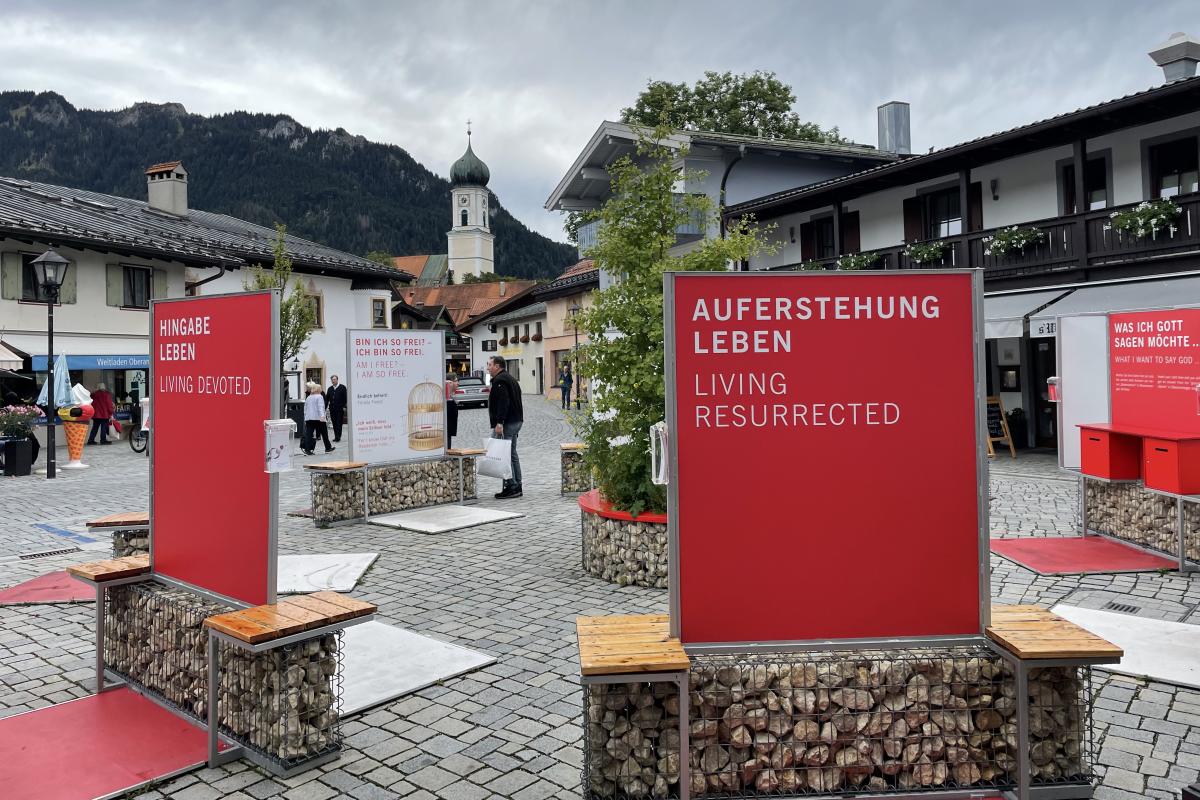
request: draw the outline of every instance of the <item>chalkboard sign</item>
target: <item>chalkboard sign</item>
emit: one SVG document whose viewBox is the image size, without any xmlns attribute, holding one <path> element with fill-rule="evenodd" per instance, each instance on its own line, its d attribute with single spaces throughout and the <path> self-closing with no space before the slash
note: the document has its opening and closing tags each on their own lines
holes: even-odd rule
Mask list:
<svg viewBox="0 0 1200 800">
<path fill-rule="evenodd" d="M 1008 425 L 1002 402 L 999 396 L 988 396 L 986 406 L 987 412 L 988 446 L 989 457 L 995 457 L 994 441 L 1007 444 L 1012 458 L 1016 458 L 1015 448 Z"/>
</svg>

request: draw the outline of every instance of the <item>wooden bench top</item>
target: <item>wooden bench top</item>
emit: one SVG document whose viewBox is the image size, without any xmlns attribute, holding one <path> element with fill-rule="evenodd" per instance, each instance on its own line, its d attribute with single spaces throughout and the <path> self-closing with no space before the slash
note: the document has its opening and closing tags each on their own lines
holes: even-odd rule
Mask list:
<svg viewBox="0 0 1200 800">
<path fill-rule="evenodd" d="M 117 528 L 125 526 L 148 526 L 150 522 L 149 513 L 144 511 L 127 512 L 112 514 L 89 521 L 84 524 L 89 528 Z"/>
<path fill-rule="evenodd" d="M 307 464 L 303 465 L 305 469 L 320 471 L 346 471 L 362 469 L 368 466 L 367 462 L 337 461 L 330 461 L 311 464 Z"/>
<path fill-rule="evenodd" d="M 144 554 L 81 564 L 68 567 L 67 572 L 74 577 L 94 583 L 99 583 L 150 573 L 150 559 L 148 554 Z"/>
<path fill-rule="evenodd" d="M 353 599 L 337 592 L 325 591 L 307 595 L 288 597 L 274 604 L 254 607 L 207 617 L 204 626 L 250 644 L 257 644 L 375 613 L 377 607 L 373 604 Z"/>
<path fill-rule="evenodd" d="M 988 637 L 1020 658 L 1029 660 L 1046 659 L 1094 659 L 1108 662 L 1119 660 L 1123 655 L 1123 650 L 1110 642 L 1041 607 L 1030 605 L 992 605 L 991 625 L 986 630 Z"/>
<path fill-rule="evenodd" d="M 669 633 L 669 617 L 665 615 L 622 615 L 608 616 L 578 617 L 576 621 L 580 656 L 581 674 L 585 676 L 661 672 L 685 672 L 690 666 L 690 661 L 678 639 L 672 638 Z"/>
<path fill-rule="evenodd" d="M 450 448 L 446 450 L 446 455 L 453 457 L 465 457 L 483 455 L 486 451 L 481 448 Z"/>
<path fill-rule="evenodd" d="M 563 451 L 581 451 L 587 448 L 584 443 L 573 442 L 571 443 L 561 443 L 559 448 Z"/>
</svg>

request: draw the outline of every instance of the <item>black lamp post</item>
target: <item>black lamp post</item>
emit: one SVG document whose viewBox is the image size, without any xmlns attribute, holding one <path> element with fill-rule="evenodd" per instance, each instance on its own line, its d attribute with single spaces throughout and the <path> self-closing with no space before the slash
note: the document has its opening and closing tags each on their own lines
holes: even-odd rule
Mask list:
<svg viewBox="0 0 1200 800">
<path fill-rule="evenodd" d="M 574 329 L 574 344 L 573 363 L 575 378 L 575 407 L 577 411 L 580 407 L 580 377 L 578 359 L 579 340 L 578 323 L 578 315 L 582 309 L 578 304 L 573 304 L 569 309 Z"/>
<path fill-rule="evenodd" d="M 33 261 L 37 280 L 42 289 L 47 306 L 48 318 L 47 407 L 47 479 L 56 478 L 55 441 L 54 355 L 53 336 L 53 309 L 59 298 L 59 293 L 70 262 L 52 250 L 48 250 Z"/>
</svg>

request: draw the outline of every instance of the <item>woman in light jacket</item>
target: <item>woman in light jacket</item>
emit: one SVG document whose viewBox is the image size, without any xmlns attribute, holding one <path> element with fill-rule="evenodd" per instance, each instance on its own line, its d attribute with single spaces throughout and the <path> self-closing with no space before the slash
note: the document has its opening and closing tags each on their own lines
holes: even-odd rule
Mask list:
<svg viewBox="0 0 1200 800">
<path fill-rule="evenodd" d="M 328 435 L 328 427 L 325 420 L 326 410 L 324 399 L 319 385 L 310 381 L 306 386 L 307 392 L 305 403 L 305 430 L 301 445 L 302 451 L 308 455 L 313 455 L 316 444 L 316 437 L 318 433 L 322 438 L 326 454 L 336 449 L 331 445 Z"/>
</svg>

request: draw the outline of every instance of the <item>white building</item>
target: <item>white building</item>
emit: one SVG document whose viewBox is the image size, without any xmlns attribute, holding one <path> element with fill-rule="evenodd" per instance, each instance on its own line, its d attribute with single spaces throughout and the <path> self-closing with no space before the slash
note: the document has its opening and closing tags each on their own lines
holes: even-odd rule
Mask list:
<svg viewBox="0 0 1200 800">
<path fill-rule="evenodd" d="M 228 216 L 188 208 L 187 201 L 188 174 L 177 161 L 147 169 L 149 202 L 9 178 L 0 178 L 0 342 L 28 357 L 32 372 L 46 371 L 47 310 L 33 274 L 32 260 L 51 247 L 71 262 L 55 312 L 55 354 L 67 354 L 73 380 L 91 386 L 103 380 L 118 398 L 145 396 L 146 371 L 149 365 L 149 306 L 152 299 L 242 291 L 247 266 L 272 267 L 275 231 Z M 327 386 L 331 375 L 345 373 L 345 329 L 390 326 L 391 280 L 408 280 L 406 273 L 290 235 L 285 242 L 297 278 L 317 309 L 318 328 L 300 355 L 301 375 Z M 23 396 L 33 393 L 27 380 L 11 387 Z"/>
<path fill-rule="evenodd" d="M 494 273 L 494 235 L 490 229 L 489 193 L 486 187 L 490 177 L 490 170 L 473 152 L 469 138 L 466 152 L 453 164 L 450 172 L 452 209 L 452 228 L 447 234 L 448 267 L 459 282 L 468 275 L 476 277 Z"/>
</svg>

